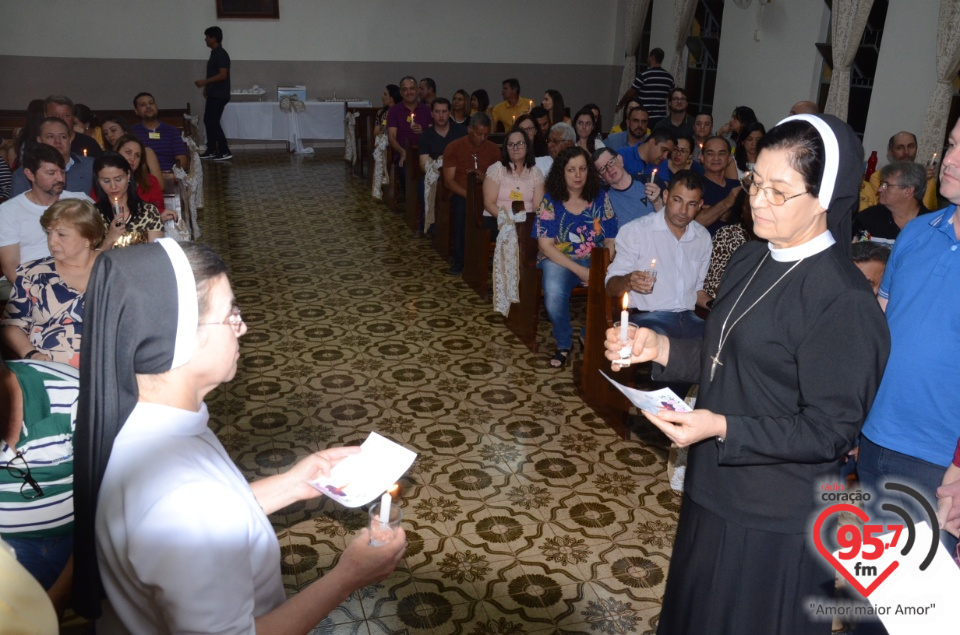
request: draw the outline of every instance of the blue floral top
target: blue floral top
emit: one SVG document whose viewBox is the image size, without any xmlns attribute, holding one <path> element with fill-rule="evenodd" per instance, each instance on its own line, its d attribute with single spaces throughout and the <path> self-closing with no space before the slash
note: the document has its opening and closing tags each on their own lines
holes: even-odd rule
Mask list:
<svg viewBox="0 0 960 635">
<path fill-rule="evenodd" d="M 25 263 L 18 268 L 18 275 L 0 322 L 1 326 L 15 326 L 23 330 L 36 349 L 53 357 L 53 361 L 64 363 L 79 368 L 79 359 L 84 301 L 84 295 L 67 285 L 58 274 L 52 256 Z"/>
<path fill-rule="evenodd" d="M 612 206 L 605 192 L 601 191 L 592 204 L 579 214 L 571 214 L 565 207 L 563 202 L 554 200 L 549 194 L 545 194 L 537 213 L 537 218 L 532 231 L 532 236 L 537 238 L 546 237 L 554 239 L 557 249 L 572 260 L 584 266 L 589 266 L 590 253 L 594 247 L 602 247 L 605 239 L 616 237 L 618 230 L 618 222 Z M 545 258 L 541 251 L 538 255 L 538 263 Z"/>
</svg>

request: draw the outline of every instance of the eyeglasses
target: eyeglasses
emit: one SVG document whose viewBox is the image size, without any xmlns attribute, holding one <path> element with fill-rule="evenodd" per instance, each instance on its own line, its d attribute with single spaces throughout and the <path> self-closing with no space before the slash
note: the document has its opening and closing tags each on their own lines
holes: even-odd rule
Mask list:
<svg viewBox="0 0 960 635">
<path fill-rule="evenodd" d="M 38 482 L 32 477 L 30 468 L 22 452 L 17 452 L 16 457 L 7 463 L 6 468 L 9 474 L 15 478 L 25 480 L 20 490 L 21 496 L 29 501 L 43 496 L 44 494 Z M 18 461 L 23 463 L 22 470 L 16 463 Z M 29 484 L 31 489 L 26 489 Z"/>
<path fill-rule="evenodd" d="M 537 127 L 533 126 L 520 126 L 519 129 L 521 131 L 527 133 L 535 132 Z"/>
<path fill-rule="evenodd" d="M 611 168 L 617 163 L 619 156 L 614 157 L 600 168 L 598 169 L 598 173 L 602 176 Z"/>
<path fill-rule="evenodd" d="M 508 142 L 506 145 L 508 149 L 523 149 L 527 145 L 525 141 L 518 141 L 512 143 Z"/>
<path fill-rule="evenodd" d="M 904 188 L 910 187 L 905 185 L 890 183 L 885 181 L 881 181 L 879 185 L 878 189 L 897 188 Z"/>
<path fill-rule="evenodd" d="M 675 97 L 670 100 L 671 101 L 680 103 L 689 101 L 684 97 Z"/>
<path fill-rule="evenodd" d="M 782 206 L 788 201 L 792 199 L 808 193 L 806 190 L 791 196 L 787 196 L 783 193 L 771 187 L 761 187 L 754 182 L 752 175 L 747 174 L 741 181 L 741 186 L 748 194 L 752 198 L 762 191 L 765 199 L 773 206 Z"/>
<path fill-rule="evenodd" d="M 679 156 L 690 154 L 692 150 L 685 148 L 677 148 L 674 150 L 674 154 L 681 155 Z"/>
<path fill-rule="evenodd" d="M 244 321 L 241 316 L 241 312 L 238 307 L 234 307 L 231 312 L 225 320 L 221 322 L 201 323 L 197 326 L 216 325 L 229 325 L 237 335 L 240 335 L 244 324 Z"/>
</svg>

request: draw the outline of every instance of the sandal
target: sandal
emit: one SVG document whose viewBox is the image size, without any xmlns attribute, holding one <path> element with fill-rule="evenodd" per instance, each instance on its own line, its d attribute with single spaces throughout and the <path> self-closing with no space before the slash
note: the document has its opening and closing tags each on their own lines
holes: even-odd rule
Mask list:
<svg viewBox="0 0 960 635">
<path fill-rule="evenodd" d="M 551 367 L 558 369 L 562 368 L 566 365 L 570 351 L 570 349 L 558 349 L 556 351 L 549 361 Z"/>
</svg>

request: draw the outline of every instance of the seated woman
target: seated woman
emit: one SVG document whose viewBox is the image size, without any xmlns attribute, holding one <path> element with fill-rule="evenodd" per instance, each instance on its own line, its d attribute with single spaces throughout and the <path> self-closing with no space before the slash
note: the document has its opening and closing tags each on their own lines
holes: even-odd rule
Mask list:
<svg viewBox="0 0 960 635">
<path fill-rule="evenodd" d="M 734 156 L 736 163 L 739 179 L 745 178 L 748 172 L 752 172 L 757 156 L 757 145 L 766 133 L 765 127 L 759 122 L 754 122 L 745 126 L 736 147 Z"/>
<path fill-rule="evenodd" d="M 544 198 L 537 210 L 537 219 L 532 233 L 538 240 L 538 266 L 543 272 L 544 304 L 553 327 L 556 351 L 550 361 L 551 367 L 558 368 L 565 366 L 572 346 L 572 328 L 570 316 L 569 298 L 573 289 L 588 282 L 590 253 L 594 247 L 606 247 L 612 249 L 618 228 L 616 216 L 606 194 L 600 187 L 600 180 L 590 155 L 582 148 L 574 146 L 560 152 L 546 178 Z"/>
<path fill-rule="evenodd" d="M 468 105 L 470 101 L 470 95 L 463 89 L 458 89 L 454 94 L 452 100 L 452 106 L 450 116 L 450 120 L 455 123 L 466 126 L 469 118 L 468 109 Z"/>
<path fill-rule="evenodd" d="M 111 249 L 155 240 L 163 235 L 162 225 L 157 207 L 140 199 L 137 193 L 137 185 L 129 162 L 122 156 L 114 152 L 108 152 L 96 159 L 93 166 L 94 178 L 94 196 L 97 208 L 102 216 L 106 234 L 101 247 L 104 251 Z"/>
<path fill-rule="evenodd" d="M 84 134 L 94 139 L 102 150 L 104 146 L 101 125 L 98 117 L 87 105 L 78 103 L 73 105 L 74 123 L 74 131 L 78 133 Z"/>
<path fill-rule="evenodd" d="M 592 113 L 594 117 L 596 134 L 596 138 L 602 141 L 606 136 L 603 129 L 602 116 L 599 106 L 593 103 L 590 103 L 584 106 L 584 109 L 589 109 Z"/>
<path fill-rule="evenodd" d="M 91 278 L 91 304 L 81 377 L 81 403 L 75 440 L 75 605 L 79 613 L 95 618 L 100 611 L 102 587 L 109 603 L 96 629 L 103 633 L 306 633 L 356 590 L 388 577 L 405 553 L 406 536 L 401 528 L 384 546 L 369 546 L 369 529 L 363 528 L 340 556 L 337 566 L 287 601 L 281 574 L 280 543 L 267 515 L 294 503 L 322 495 L 308 483 L 325 474 L 343 458 L 359 451 L 356 447 L 327 449 L 305 457 L 286 472 L 248 483 L 209 427 L 205 396 L 236 375 L 240 338 L 248 331 L 235 301 L 224 263 L 208 246 L 165 239 L 135 249 L 107 252 Z"/>
<path fill-rule="evenodd" d="M 392 106 L 402 101 L 399 85 L 387 84 L 381 98 L 382 106 L 376 116 L 376 121 L 374 131 L 375 135 L 379 135 L 386 132 L 387 126 L 386 121 L 387 113 Z"/>
<path fill-rule="evenodd" d="M 104 119 L 101 127 L 104 144 L 104 150 L 109 151 L 119 151 L 119 147 L 120 139 L 125 136 L 134 136 L 129 125 L 123 118 L 111 116 Z M 158 159 L 155 152 L 152 148 L 146 147 L 142 157 L 146 164 L 150 174 L 161 184 L 164 182 Z"/>
<path fill-rule="evenodd" d="M 470 116 L 471 116 L 479 112 L 490 114 L 490 100 L 487 92 L 483 89 L 478 89 L 471 94 L 470 101 L 471 110 L 470 111 Z"/>
<path fill-rule="evenodd" d="M 694 142 L 692 137 L 686 134 L 679 134 L 677 137 L 676 148 L 671 154 L 667 162 L 671 174 L 676 174 L 679 170 L 690 169 L 702 176 L 704 172 L 703 167 L 701 163 L 692 159 L 693 153 Z"/>
<path fill-rule="evenodd" d="M 134 175 L 137 186 L 137 195 L 145 202 L 156 206 L 160 214 L 161 221 L 176 220 L 176 214 L 172 211 L 166 211 L 161 183 L 149 170 L 143 158 L 146 148 L 140 139 L 134 135 L 125 135 L 118 140 L 117 147 L 117 152 L 126 158 Z"/>
<path fill-rule="evenodd" d="M 525 134 L 528 143 L 532 148 L 535 157 L 548 156 L 548 150 L 546 141 L 541 134 L 532 115 L 528 114 L 524 114 L 517 118 L 512 127 L 513 130 L 519 130 Z"/>
<path fill-rule="evenodd" d="M 589 107 L 584 107 L 577 112 L 573 119 L 575 129 L 577 137 L 576 145 L 587 151 L 591 157 L 593 153 L 596 149 L 605 147 L 602 141 L 598 139 L 598 131 L 595 117 L 592 111 Z"/>
<path fill-rule="evenodd" d="M 16 358 L 59 362 L 78 367 L 84 308 L 84 295 L 103 232 L 103 224 L 93 204 L 79 199 L 66 199 L 57 202 L 43 213 L 40 222 L 46 233 L 50 256 L 25 263 L 18 268 L 18 275 L 0 323 L 3 342 Z"/>
<path fill-rule="evenodd" d="M 561 122 L 570 123 L 570 119 L 566 114 L 566 109 L 562 95 L 558 90 L 550 89 L 545 92 L 541 105 L 549 114 L 550 125 Z"/>
<path fill-rule="evenodd" d="M 715 299 L 724 273 L 731 258 L 736 251 L 747 242 L 753 240 L 760 240 L 753 232 L 753 222 L 749 196 L 743 196 L 739 223 L 722 226 L 713 237 L 711 258 L 703 289 L 710 298 Z M 744 188 L 749 187 L 750 180 L 744 180 Z M 712 309 L 712 300 L 704 307 Z"/>
<path fill-rule="evenodd" d="M 540 169 L 535 166 L 534 152 L 526 134 L 518 128 L 508 132 L 502 150 L 502 159 L 488 168 L 483 183 L 484 225 L 491 230 L 494 240 L 497 232 L 497 219 L 501 209 L 511 213 L 513 201 L 523 201 L 525 211 L 532 212 L 538 208 L 544 196 L 544 177 Z"/>
</svg>

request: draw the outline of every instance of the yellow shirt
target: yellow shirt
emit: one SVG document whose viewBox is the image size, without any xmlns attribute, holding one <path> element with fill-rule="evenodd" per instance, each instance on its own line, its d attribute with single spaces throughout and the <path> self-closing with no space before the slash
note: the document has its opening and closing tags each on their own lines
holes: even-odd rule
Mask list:
<svg viewBox="0 0 960 635">
<path fill-rule="evenodd" d="M 880 182 L 880 170 L 876 170 L 871 176 L 869 180 L 861 182 L 860 199 L 860 211 L 872 206 L 878 204 L 878 193 Z M 927 185 L 922 202 L 925 207 L 932 211 L 939 208 L 938 202 L 936 177 L 935 176 L 927 180 Z"/>
<path fill-rule="evenodd" d="M 501 102 L 493 107 L 491 116 L 493 123 L 491 132 L 496 132 L 498 128 L 498 122 L 502 125 L 504 131 L 509 131 L 512 127 L 516 119 L 522 115 L 529 113 L 533 106 L 533 101 L 526 98 L 520 97 L 514 107 L 510 107 L 506 101 Z"/>
</svg>

